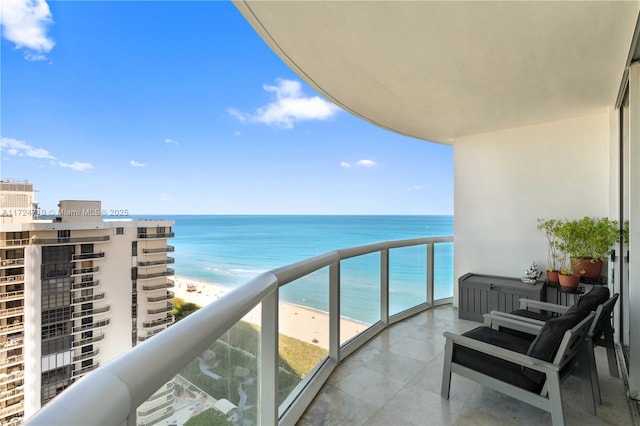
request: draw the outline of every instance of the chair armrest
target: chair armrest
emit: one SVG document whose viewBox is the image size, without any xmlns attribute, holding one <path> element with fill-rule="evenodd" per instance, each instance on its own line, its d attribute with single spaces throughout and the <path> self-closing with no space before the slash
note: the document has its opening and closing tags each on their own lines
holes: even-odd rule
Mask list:
<svg viewBox="0 0 640 426">
<path fill-rule="evenodd" d="M 570 307 L 568 306 L 555 304 L 529 299 L 519 298 L 520 305 L 520 309 L 529 309 L 527 308 L 539 309 L 562 314 L 566 312 Z"/>
<path fill-rule="evenodd" d="M 554 372 L 559 372 L 560 368 L 559 366 L 548 362 L 513 351 L 496 346 L 464 336 L 449 332 L 444 332 L 443 335 L 446 339 L 450 340 L 455 344 L 469 348 L 522 366 L 545 373 Z"/>
<path fill-rule="evenodd" d="M 541 327 L 544 326 L 545 322 L 540 320 L 512 314 L 499 311 L 491 311 L 490 314 L 483 314 L 486 315 L 491 315 L 497 317 L 497 316 L 505 318 L 511 319 L 530 324 Z"/>
<path fill-rule="evenodd" d="M 504 314 L 506 315 L 494 315 L 493 312 L 490 314 L 484 314 L 484 326 L 494 328 L 492 329 L 498 330 L 503 327 L 537 336 L 545 323 L 538 321 L 534 323 L 529 321 L 523 321 L 521 317 L 514 315 Z M 531 319 L 525 318 L 525 320 L 529 320 Z"/>
</svg>

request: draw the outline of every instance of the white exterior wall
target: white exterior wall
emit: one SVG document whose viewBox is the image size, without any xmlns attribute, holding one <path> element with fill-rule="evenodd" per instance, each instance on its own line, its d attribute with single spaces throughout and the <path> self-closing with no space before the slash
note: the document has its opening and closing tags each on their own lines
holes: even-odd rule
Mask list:
<svg viewBox="0 0 640 426">
<path fill-rule="evenodd" d="M 24 367 L 25 374 L 24 379 L 24 413 L 26 419 L 36 412 L 41 406 L 41 336 L 42 322 L 41 301 L 42 297 L 41 286 L 41 271 L 42 245 L 27 245 L 25 249 L 25 296 L 24 303 L 25 307 L 24 316 Z"/>
<path fill-rule="evenodd" d="M 546 268 L 547 248 L 546 238 L 536 230 L 537 218 L 580 218 L 584 216 L 609 216 L 610 144 L 610 114 L 608 108 L 591 115 L 548 123 L 459 138 L 454 142 L 454 188 L 455 234 L 454 303 L 458 303 L 457 278 L 468 272 L 520 277 L 533 260 L 542 268 Z"/>
</svg>

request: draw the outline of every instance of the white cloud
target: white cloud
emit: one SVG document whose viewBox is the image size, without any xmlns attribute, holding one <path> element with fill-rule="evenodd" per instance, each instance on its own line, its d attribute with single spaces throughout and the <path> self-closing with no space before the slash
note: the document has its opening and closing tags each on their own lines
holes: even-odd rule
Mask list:
<svg viewBox="0 0 640 426">
<path fill-rule="evenodd" d="M 335 115 L 340 109 L 335 105 L 318 96 L 307 97 L 303 95 L 301 83 L 293 80 L 277 79 L 276 85 L 263 85 L 263 89 L 275 95 L 275 101 L 258 108 L 253 114 L 245 113 L 234 108 L 226 109 L 229 114 L 242 122 L 247 121 L 262 123 L 288 129 L 292 129 L 297 122 L 307 120 L 325 120 Z"/>
<path fill-rule="evenodd" d="M 363 159 L 356 162 L 357 167 L 358 166 L 367 167 L 372 167 L 376 165 L 377 164 L 375 161 L 367 159 Z"/>
<path fill-rule="evenodd" d="M 343 162 L 345 161 L 341 162 L 340 163 L 340 167 L 345 168 L 350 168 L 351 166 L 351 164 L 347 162 Z"/>
<path fill-rule="evenodd" d="M 78 171 L 85 172 L 91 169 L 93 169 L 93 165 L 91 163 L 81 162 L 74 161 L 73 163 L 69 163 L 61 162 L 58 163 L 59 166 L 65 168 L 69 168 Z"/>
<path fill-rule="evenodd" d="M 168 144 L 179 145 L 179 143 L 177 141 L 170 138 L 165 138 L 165 144 Z"/>
<path fill-rule="evenodd" d="M 131 160 L 129 164 L 134 167 L 144 167 L 145 165 L 144 163 L 140 163 L 134 160 Z"/>
<path fill-rule="evenodd" d="M 162 193 L 157 199 L 157 201 L 164 202 L 170 202 L 174 201 L 173 197 L 168 194 L 164 193 Z"/>
<path fill-rule="evenodd" d="M 415 190 L 420 190 L 424 189 L 424 186 L 419 185 L 415 185 L 411 188 Z"/>
<path fill-rule="evenodd" d="M 43 60 L 47 59 L 45 53 L 49 52 L 54 47 L 55 43 L 47 34 L 47 29 L 53 22 L 52 16 L 48 5 L 45 0 L 2 0 L 0 19 L 0 24 L 2 27 L 2 37 L 13 43 L 17 49 L 24 48 L 28 50 L 24 54 L 25 59 L 32 61 L 37 60 Z"/>
<path fill-rule="evenodd" d="M 48 150 L 34 147 L 24 141 L 6 137 L 2 137 L 0 140 L 0 150 L 9 155 L 22 157 L 23 156 L 37 158 L 56 159 Z"/>
</svg>

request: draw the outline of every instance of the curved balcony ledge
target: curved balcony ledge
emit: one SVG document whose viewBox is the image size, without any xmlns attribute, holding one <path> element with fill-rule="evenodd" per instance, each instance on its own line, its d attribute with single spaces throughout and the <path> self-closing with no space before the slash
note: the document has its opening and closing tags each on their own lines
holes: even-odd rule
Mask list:
<svg viewBox="0 0 640 426">
<path fill-rule="evenodd" d="M 142 250 L 143 254 L 158 254 L 170 252 L 174 252 L 175 251 L 175 247 L 170 245 L 166 245 L 168 246 L 157 248 L 143 248 Z"/>
</svg>

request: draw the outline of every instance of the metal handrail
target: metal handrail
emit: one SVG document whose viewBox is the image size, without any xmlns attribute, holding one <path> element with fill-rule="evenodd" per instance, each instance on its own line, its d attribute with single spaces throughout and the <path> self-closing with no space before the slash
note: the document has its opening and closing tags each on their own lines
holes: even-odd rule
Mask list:
<svg viewBox="0 0 640 426">
<path fill-rule="evenodd" d="M 393 248 L 426 245 L 433 253 L 433 244 L 453 242 L 453 237 L 433 237 L 386 242 L 332 251 L 279 268 L 264 272 L 201 309 L 177 322 L 152 339 L 147 339 L 136 347 L 96 370 L 82 380 L 76 383 L 26 421 L 27 425 L 58 425 L 81 424 L 89 417 L 96 424 L 133 424 L 136 408 L 183 369 L 190 362 L 197 357 L 259 304 L 263 304 L 263 319 L 266 306 L 272 308 L 278 288 L 325 267 L 338 265 L 341 260 L 377 252 L 388 255 L 388 249 Z M 278 412 L 277 399 L 272 399 L 273 404 L 267 408 L 266 422 L 273 423 L 269 415 Z M 272 357 L 277 355 L 277 346 L 274 354 L 269 353 L 260 356 Z M 267 327 L 274 326 L 263 323 L 265 335 Z M 270 330 L 277 335 L 277 328 Z M 330 314 L 335 314 L 330 306 Z M 164 354 L 160 358 L 154 354 Z M 154 363 L 148 362 L 153 357 Z M 105 399 L 104 395 L 112 396 Z"/>
</svg>

